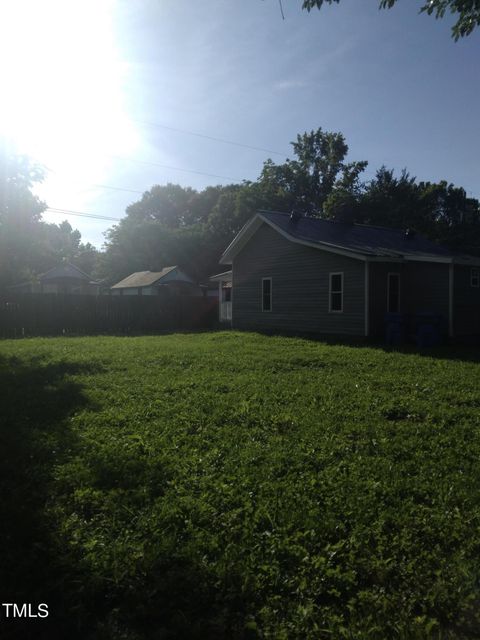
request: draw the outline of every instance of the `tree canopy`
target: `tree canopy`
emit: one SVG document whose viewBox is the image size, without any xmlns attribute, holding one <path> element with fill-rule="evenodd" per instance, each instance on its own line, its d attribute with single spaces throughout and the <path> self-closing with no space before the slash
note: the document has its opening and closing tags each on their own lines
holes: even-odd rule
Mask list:
<svg viewBox="0 0 480 640">
<path fill-rule="evenodd" d="M 367 161 L 347 161 L 348 146 L 341 132 L 329 132 L 319 129 L 301 134 L 292 144 L 294 157 L 278 165 L 268 158 L 256 182 L 208 187 L 202 191 L 171 184 L 154 186 L 126 210 L 127 215 L 107 233 L 105 252 L 102 257 L 102 274 L 112 282 L 139 270 L 158 270 L 165 266 L 179 264 L 196 279 L 205 278 L 219 268 L 218 260 L 225 248 L 249 218 L 262 209 L 290 212 L 295 209 L 306 215 L 367 224 L 415 229 L 431 238 L 463 251 L 473 253 L 480 251 L 480 212 L 478 200 L 467 198 L 464 190 L 447 182 L 421 182 L 404 170 L 397 176 L 393 170 L 381 167 L 370 181 L 361 180 Z"/>
<path fill-rule="evenodd" d="M 480 0 L 421 0 L 420 12 L 432 15 L 436 18 L 443 18 L 448 11 L 455 17 L 456 21 L 452 28 L 452 36 L 456 41 L 461 37 L 470 35 L 476 27 L 480 26 Z M 337 3 L 341 0 L 303 0 L 302 8 L 310 11 L 315 8 L 321 9 L 324 3 L 330 4 Z M 397 0 L 380 0 L 379 4 L 379 8 L 384 9 L 391 8 L 396 4 Z"/>
<path fill-rule="evenodd" d="M 41 217 L 47 206 L 33 192 L 34 185 L 43 180 L 43 169 L 31 162 L 27 157 L 14 155 L 3 142 L 0 146 L 0 287 L 6 286 L 28 280 L 49 269 L 62 260 L 68 260 L 88 272 L 92 272 L 96 266 L 98 252 L 90 243 L 82 244 L 80 231 L 72 229 L 71 225 L 65 220 L 59 224 L 46 223 Z"/>
<path fill-rule="evenodd" d="M 296 157 L 293 161 L 288 158 L 284 164 L 278 165 L 269 160 L 265 162 L 259 181 L 263 189 L 270 194 L 270 201 L 279 201 L 280 207 L 297 208 L 310 215 L 321 215 L 326 201 L 334 189 L 344 188 L 351 191 L 368 163 L 364 161 L 346 163 L 345 159 L 349 150 L 342 133 L 325 132 L 320 128 L 315 131 L 298 135 L 296 142 L 291 143 Z M 279 208 L 274 206 L 269 208 Z"/>
<path fill-rule="evenodd" d="M 397 175 L 392 169 L 380 167 L 369 181 L 362 179 L 367 160 L 353 161 L 348 158 L 348 146 L 341 132 L 329 132 L 319 129 L 298 135 L 292 144 L 293 156 L 278 164 L 267 158 L 257 180 L 235 184 L 210 186 L 200 191 L 176 184 L 154 185 L 126 209 L 126 214 L 117 225 L 107 230 L 104 251 L 100 252 L 90 245 L 81 243 L 80 233 L 67 222 L 48 224 L 41 217 L 46 206 L 31 191 L 35 182 L 42 179 L 42 171 L 24 158 L 14 158 L 0 154 L 0 286 L 17 283 L 45 271 L 62 260 L 68 260 L 85 271 L 104 278 L 111 284 L 136 271 L 158 270 L 176 263 L 197 280 L 203 280 L 220 268 L 218 262 L 222 253 L 244 224 L 260 209 L 288 212 L 295 210 L 306 215 L 349 222 L 414 229 L 433 239 L 465 253 L 480 254 L 480 206 L 478 200 L 467 197 L 465 190 L 444 180 L 436 182 L 419 181 L 406 170 Z"/>
</svg>

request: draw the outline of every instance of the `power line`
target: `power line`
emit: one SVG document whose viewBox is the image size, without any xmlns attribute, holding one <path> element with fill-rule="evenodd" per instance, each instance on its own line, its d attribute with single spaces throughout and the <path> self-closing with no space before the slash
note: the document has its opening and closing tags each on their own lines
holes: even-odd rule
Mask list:
<svg viewBox="0 0 480 640">
<path fill-rule="evenodd" d="M 148 189 L 142 191 L 133 189 L 109 185 L 94 183 L 83 183 L 78 181 L 79 184 L 82 184 L 86 187 L 91 187 L 124 192 L 136 194 L 143 195 Z M 152 164 L 155 166 L 166 166 L 164 165 L 157 165 L 157 163 L 152 163 L 145 161 L 140 160 L 136 160 L 132 158 L 120 158 L 133 162 L 138 162 L 148 164 Z M 188 169 L 176 169 L 187 172 L 200 173 L 202 172 L 186 170 Z M 217 176 L 213 174 L 201 174 L 217 177 L 221 177 L 226 178 L 225 176 Z M 49 168 L 50 173 L 54 173 L 58 174 L 59 172 Z M 233 180 L 235 178 L 227 178 Z M 118 156 L 112 156 L 115 157 L 120 157 Z M 170 167 L 173 169 L 175 167 Z"/>
<path fill-rule="evenodd" d="M 262 152 L 269 153 L 284 157 L 287 155 L 270 149 L 249 145 L 242 143 L 200 133 L 178 128 L 172 127 L 158 123 L 136 119 L 131 120 L 138 123 L 171 131 L 190 135 L 226 144 Z"/>
<path fill-rule="evenodd" d="M 241 182 L 243 180 L 235 177 L 208 173 L 199 171 L 181 168 L 163 164 L 150 161 L 141 160 L 114 155 L 109 155 L 111 157 L 126 161 L 163 168 L 184 172 L 190 173 L 223 179 L 232 180 L 237 182 Z"/>
<path fill-rule="evenodd" d="M 137 194 L 143 195 L 144 191 L 137 190 L 115 186 L 102 184 L 92 183 L 84 183 L 80 181 L 73 181 L 86 187 L 91 187 L 119 191 Z M 59 175 L 59 172 L 49 168 L 48 171 L 55 174 Z"/>
<path fill-rule="evenodd" d="M 110 190 L 126 192 L 143 195 L 144 191 L 137 190 L 108 185 L 92 183 L 88 183 L 90 184 L 86 184 L 86 186 L 90 186 L 92 187 L 106 189 Z"/>
<path fill-rule="evenodd" d="M 203 138 L 222 143 L 273 154 L 285 157 L 285 154 L 272 150 L 245 144 L 199 133 L 156 123 L 132 119 L 133 121 L 148 125 Z M 221 179 L 232 180 L 236 182 L 241 182 L 244 180 L 235 177 L 209 173 L 196 170 L 182 168 L 151 161 L 142 160 L 107 154 L 114 158 L 125 161 L 151 166 L 177 171 Z M 52 213 L 63 213 L 76 216 L 115 221 L 119 221 L 120 219 L 83 212 L 78 212 L 70 210 L 49 207 L 46 209 Z M 109 185 L 93 183 L 88 183 L 84 186 L 143 195 L 144 191 Z M 51 169 L 49 170 L 53 173 L 59 173 Z"/>
<path fill-rule="evenodd" d="M 75 211 L 67 209 L 56 208 L 52 207 L 47 207 L 46 211 L 51 213 L 58 214 L 66 214 L 75 216 L 108 221 L 119 221 L 122 219 L 118 218 L 110 217 L 98 214 L 83 212 Z"/>
</svg>

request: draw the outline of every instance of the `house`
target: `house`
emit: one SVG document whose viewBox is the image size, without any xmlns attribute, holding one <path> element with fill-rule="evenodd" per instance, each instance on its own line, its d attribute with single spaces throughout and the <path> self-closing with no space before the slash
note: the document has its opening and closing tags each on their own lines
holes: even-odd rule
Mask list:
<svg viewBox="0 0 480 640">
<path fill-rule="evenodd" d="M 198 296 L 203 295 L 200 287 L 187 275 L 176 266 L 171 266 L 165 268 L 158 272 L 146 271 L 137 272 L 133 273 L 111 287 L 110 291 L 112 295 L 157 295 L 162 291 L 168 290 L 168 291 L 183 295 Z"/>
<path fill-rule="evenodd" d="M 91 295 L 98 295 L 100 291 L 101 283 L 93 279 L 79 268 L 72 264 L 68 263 L 62 263 L 39 275 L 32 281 L 10 286 L 9 290 L 16 293 L 74 294 Z"/>
<path fill-rule="evenodd" d="M 411 231 L 332 221 L 260 210 L 240 231 L 222 255 L 220 264 L 231 265 L 232 271 L 215 276 L 223 293 L 231 280 L 231 292 L 220 298 L 220 318 L 241 329 L 374 337 L 385 336 L 386 318 L 405 325 L 405 332 L 413 333 L 429 314 L 429 322 L 438 324 L 438 332 L 453 337 L 480 335 L 480 258 L 457 254 Z"/>
</svg>

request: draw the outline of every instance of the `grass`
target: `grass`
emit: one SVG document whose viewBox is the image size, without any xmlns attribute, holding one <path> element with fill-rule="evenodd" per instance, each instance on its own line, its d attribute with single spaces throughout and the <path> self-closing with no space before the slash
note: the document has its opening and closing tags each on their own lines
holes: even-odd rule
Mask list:
<svg viewBox="0 0 480 640">
<path fill-rule="evenodd" d="M 480 594 L 480 354 L 464 349 L 447 349 L 419 354 L 229 332 L 208 334 L 126 338 L 107 337 L 32 339 L 0 342 L 0 486 L 3 516 L 0 520 L 0 602 L 48 602 L 50 618 L 27 623 L 1 620 L 3 637 L 20 638 L 228 639 L 291 639 L 478 638 Z"/>
</svg>

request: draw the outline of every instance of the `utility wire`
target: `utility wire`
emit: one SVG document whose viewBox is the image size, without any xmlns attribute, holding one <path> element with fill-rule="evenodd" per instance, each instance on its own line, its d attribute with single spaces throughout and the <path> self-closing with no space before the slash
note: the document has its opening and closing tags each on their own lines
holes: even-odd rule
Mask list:
<svg viewBox="0 0 480 640">
<path fill-rule="evenodd" d="M 286 158 L 286 154 L 266 148 L 249 145 L 188 130 L 172 127 L 158 123 L 136 119 L 131 119 L 131 121 L 163 129 L 194 136 L 222 143 L 281 156 Z M 111 155 L 111 157 L 126 161 L 178 171 L 222 179 L 232 180 L 236 182 L 242 182 L 243 179 L 215 174 L 172 166 L 150 161 L 139 160 L 137 159 Z M 116 191 L 121 191 L 143 195 L 144 191 L 137 190 L 109 185 L 89 183 L 84 186 L 88 186 Z M 281 0 L 279 1 L 283 19 L 284 18 Z M 48 170 L 54 173 L 58 173 L 51 169 Z"/>
<path fill-rule="evenodd" d="M 137 190 L 108 185 L 92 183 L 91 183 L 84 185 L 87 186 L 117 191 L 127 192 L 130 193 L 139 194 L 143 195 L 144 191 Z"/>
<path fill-rule="evenodd" d="M 80 181 L 74 181 L 87 188 L 88 187 L 98 188 L 111 190 L 131 193 L 143 195 L 146 190 L 143 191 L 109 185 L 93 183 L 84 183 Z M 59 175 L 59 172 L 49 168 L 48 171 L 51 173 Z M 86 190 L 85 188 L 81 191 Z"/>
<path fill-rule="evenodd" d="M 285 154 L 272 150 L 245 144 L 178 128 L 171 127 L 157 123 L 140 120 L 132 119 L 132 121 L 176 132 L 187 134 L 222 143 L 273 154 L 285 157 Z M 182 168 L 155 162 L 122 157 L 123 156 L 110 155 L 110 157 L 125 161 L 167 169 L 222 179 L 232 180 L 240 183 L 243 179 Z M 102 215 L 57 208 L 49 207 L 45 211 L 56 214 L 63 214 L 94 219 L 112 221 L 120 221 L 120 219 Z M 110 185 L 89 183 L 84 186 L 138 194 L 142 195 L 144 191 L 137 190 Z M 58 173 L 51 169 L 49 170 L 53 173 Z"/>
<path fill-rule="evenodd" d="M 178 128 L 172 127 L 158 123 L 136 119 L 132 119 L 133 122 L 163 129 L 194 136 L 226 144 L 263 152 L 286 157 L 286 155 L 270 149 L 250 145 L 217 137 Z M 283 7 L 282 9 L 282 16 L 283 14 Z"/>
<path fill-rule="evenodd" d="M 103 220 L 110 221 L 119 221 L 122 219 L 118 218 L 110 217 L 98 214 L 83 212 L 75 211 L 67 209 L 56 208 L 52 207 L 47 207 L 46 212 L 57 214 L 66 214 L 81 217 Z"/>
<path fill-rule="evenodd" d="M 79 184 L 82 184 L 86 187 L 90 187 L 110 190 L 131 193 L 142 195 L 149 189 L 142 190 L 144 191 L 115 186 L 95 183 L 83 183 L 79 182 Z M 130 158 L 120 158 L 126 160 L 133 162 L 139 162 L 147 164 L 154 164 L 154 166 L 166 166 L 164 165 L 157 165 L 157 163 L 150 163 L 145 161 L 137 160 Z M 187 172 L 200 173 L 202 172 L 186 170 L 188 169 L 176 169 Z M 217 176 L 214 174 L 202 174 L 217 177 L 221 177 L 226 178 L 228 177 L 222 176 Z M 59 173 L 52 169 L 49 169 L 50 173 Z M 227 179 L 237 180 L 232 178 Z"/>
<path fill-rule="evenodd" d="M 178 171 L 190 173 L 223 179 L 232 180 L 236 182 L 240 182 L 243 180 L 235 177 L 208 173 L 199 171 L 186 169 L 172 166 L 150 161 L 141 160 L 114 155 L 109 156 L 115 158 L 125 161 L 133 162 L 141 164 L 159 167 Z"/>
</svg>

